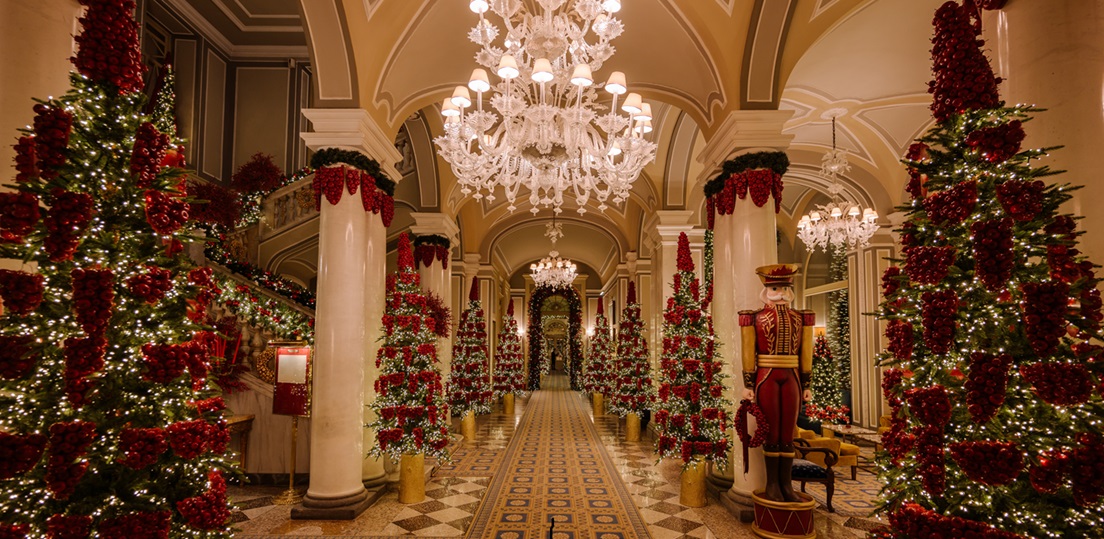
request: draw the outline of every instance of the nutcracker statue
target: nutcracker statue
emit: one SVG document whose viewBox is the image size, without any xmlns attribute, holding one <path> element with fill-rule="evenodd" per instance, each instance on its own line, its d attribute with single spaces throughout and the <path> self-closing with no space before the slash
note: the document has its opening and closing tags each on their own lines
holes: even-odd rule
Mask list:
<svg viewBox="0 0 1104 539">
<path fill-rule="evenodd" d="M 800 268 L 795 264 L 776 264 L 757 268 L 756 272 L 765 287 L 760 296 L 764 304 L 761 310 L 739 311 L 739 323 L 741 327 L 743 376 L 745 389 L 744 398 L 756 403 L 762 411 L 769 425 L 769 434 L 763 446 L 767 481 L 762 497 L 773 502 L 807 502 L 792 490 L 791 467 L 795 454 L 793 438 L 801 404 L 811 398 L 809 387 L 812 367 L 814 312 L 793 309 L 789 306 L 794 298 L 793 281 Z"/>
</svg>

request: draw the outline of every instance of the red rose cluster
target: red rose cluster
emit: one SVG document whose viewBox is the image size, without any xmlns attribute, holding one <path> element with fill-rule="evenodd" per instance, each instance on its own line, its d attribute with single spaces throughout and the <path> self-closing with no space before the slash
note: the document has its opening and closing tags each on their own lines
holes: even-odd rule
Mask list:
<svg viewBox="0 0 1104 539">
<path fill-rule="evenodd" d="M 954 516 L 945 516 L 923 507 L 915 503 L 906 503 L 889 515 L 890 524 L 896 530 L 911 538 L 926 538 L 930 539 L 943 538 L 998 539 L 1024 539 L 1023 536 L 994 528 L 985 523 Z"/>
<path fill-rule="evenodd" d="M 187 222 L 189 218 L 189 204 L 181 197 L 155 190 L 147 190 L 145 194 L 145 209 L 146 219 L 153 230 L 160 234 L 167 235 L 172 234 Z"/>
<path fill-rule="evenodd" d="M 122 464 L 136 470 L 144 468 L 156 462 L 161 455 L 168 449 L 168 442 L 166 438 L 165 431 L 159 428 L 127 428 L 121 431 L 119 449 L 125 456 L 117 460 Z"/>
<path fill-rule="evenodd" d="M 913 428 L 915 439 L 914 444 L 921 482 L 925 490 L 933 496 L 941 496 L 945 489 L 945 478 L 946 474 L 942 427 L 927 425 Z"/>
<path fill-rule="evenodd" d="M 39 171 L 36 164 L 35 147 L 35 141 L 33 136 L 21 136 L 13 147 L 15 150 L 16 155 L 14 159 L 17 173 L 15 180 L 18 183 L 24 183 L 32 181 L 39 176 Z"/>
<path fill-rule="evenodd" d="M 937 427 L 942 431 L 942 427 L 946 426 L 951 416 L 951 405 L 948 393 L 945 387 L 939 384 L 923 388 L 916 388 L 908 390 L 905 395 L 909 405 L 910 413 L 926 425 Z"/>
<path fill-rule="evenodd" d="M 938 284 L 947 276 L 950 265 L 954 263 L 956 256 L 956 249 L 951 247 L 916 246 L 907 249 L 905 270 L 911 281 L 924 284 Z"/>
<path fill-rule="evenodd" d="M 99 536 L 105 538 L 130 538 L 153 539 L 168 539 L 171 521 L 171 512 L 166 511 L 162 512 L 137 512 L 106 519 L 100 522 L 97 528 Z"/>
<path fill-rule="evenodd" d="M 206 372 L 207 356 L 207 349 L 200 343 L 191 341 L 183 344 L 156 344 L 148 343 L 142 346 L 143 358 L 146 368 L 143 378 L 154 383 L 167 384 L 180 377 L 186 368 Z"/>
<path fill-rule="evenodd" d="M 8 480 L 25 473 L 33 468 L 40 460 L 48 439 L 44 435 L 34 434 L 17 435 L 4 432 L 0 432 L 0 480 Z"/>
<path fill-rule="evenodd" d="M 88 462 L 73 463 L 85 454 L 86 450 L 97 439 L 96 425 L 90 422 L 74 421 L 53 423 L 50 428 L 48 452 L 49 456 L 45 479 L 49 490 L 53 493 L 54 498 L 60 500 L 66 499 L 74 490 L 88 468 Z"/>
<path fill-rule="evenodd" d="M 65 377 L 67 396 L 73 405 L 79 407 L 86 403 L 87 393 L 94 386 L 94 381 L 86 378 L 88 376 L 102 369 L 104 364 L 103 358 L 106 347 L 106 342 L 100 334 L 90 337 L 80 338 L 72 337 L 65 339 Z"/>
<path fill-rule="evenodd" d="M 96 82 L 110 83 L 117 88 L 120 94 L 140 91 L 144 88 L 143 78 L 146 68 L 141 62 L 138 29 L 133 17 L 136 3 L 132 0 L 81 0 L 81 4 L 89 7 L 80 20 L 84 30 L 75 38 L 79 49 L 76 57 L 70 59 L 81 74 Z"/>
<path fill-rule="evenodd" d="M 1056 350 L 1060 339 L 1065 332 L 1065 322 L 1069 293 L 1069 285 L 1062 281 L 1026 282 L 1021 287 L 1023 294 L 1023 303 L 1025 331 L 1033 350 L 1040 356 L 1048 356 Z"/>
<path fill-rule="evenodd" d="M 1012 219 L 1008 218 L 974 222 L 971 226 L 971 231 L 975 241 L 973 246 L 975 262 L 975 275 L 989 290 L 994 291 L 1003 289 L 1011 274 L 1013 263 Z"/>
<path fill-rule="evenodd" d="M 1058 406 L 1071 406 L 1087 402 L 1092 396 L 1093 384 L 1088 370 L 1081 364 L 1055 362 L 1053 363 L 1037 363 L 1020 366 L 1020 373 L 1027 381 L 1033 385 L 1036 395 L 1047 403 Z"/>
<path fill-rule="evenodd" d="M 911 356 L 913 350 L 914 338 L 914 333 L 912 324 L 904 320 L 891 320 L 887 325 L 885 331 L 885 335 L 888 340 L 888 349 L 894 356 L 897 360 L 904 361 L 908 360 Z"/>
<path fill-rule="evenodd" d="M 47 519 L 47 530 L 49 539 L 87 539 L 91 533 L 92 521 L 92 517 L 85 515 L 71 515 L 55 514 Z"/>
<path fill-rule="evenodd" d="M 172 271 L 150 265 L 145 273 L 130 277 L 127 281 L 129 292 L 139 299 L 149 304 L 156 304 L 172 287 Z"/>
<path fill-rule="evenodd" d="M 109 269 L 86 269 L 78 268 L 71 271 L 73 309 L 75 317 L 85 333 L 90 336 L 102 336 L 106 330 L 114 306 L 113 271 Z"/>
<path fill-rule="evenodd" d="M 750 189 L 753 203 L 758 207 L 763 207 L 773 194 L 775 201 L 775 212 L 779 211 L 782 198 L 783 181 L 781 176 L 771 169 L 751 169 L 741 172 L 734 173 L 725 180 L 723 189 L 712 197 L 716 211 L 722 215 L 728 215 L 734 212 L 736 198 L 745 199 Z"/>
<path fill-rule="evenodd" d="M 443 245 L 423 244 L 414 247 L 414 255 L 415 259 L 421 266 L 430 267 L 435 259 L 442 262 L 442 269 L 448 269 L 449 253 L 449 248 Z"/>
<path fill-rule="evenodd" d="M 1014 481 L 1019 475 L 1023 469 L 1022 452 L 1015 442 L 980 441 L 966 441 L 949 444 L 949 448 L 953 459 L 971 480 L 987 485 L 1006 485 Z"/>
<path fill-rule="evenodd" d="M 140 188 L 147 188 L 151 186 L 161 168 L 161 164 L 165 157 L 166 150 L 171 144 L 169 136 L 159 132 L 151 122 L 144 122 L 139 127 L 136 134 L 130 162 L 130 172 L 136 179 L 136 185 Z"/>
<path fill-rule="evenodd" d="M 1054 494 L 1063 486 L 1070 472 L 1070 456 L 1068 452 L 1058 449 L 1052 449 L 1039 454 L 1037 460 L 1029 469 L 1030 482 L 1035 490 L 1044 494 Z"/>
<path fill-rule="evenodd" d="M 34 106 L 35 117 L 34 122 L 34 135 L 36 164 L 39 172 L 43 178 L 49 180 L 57 177 L 59 168 L 65 164 L 68 152 L 67 148 L 73 120 L 72 114 L 65 110 L 40 103 Z"/>
<path fill-rule="evenodd" d="M 176 506 L 189 525 L 195 528 L 205 530 L 220 530 L 225 528 L 230 518 L 230 510 L 227 503 L 226 481 L 219 470 L 213 470 L 208 473 L 209 483 L 208 490 L 199 495 L 179 501 Z"/>
<path fill-rule="evenodd" d="M 1074 478 L 1073 485 L 1074 500 L 1079 506 L 1088 507 L 1096 505 L 1104 494 L 1104 462 L 1100 458 L 1101 451 L 1104 451 L 1104 443 L 1099 435 L 1091 433 L 1080 433 L 1077 439 L 1081 445 L 1072 451 L 1070 457 L 1070 475 Z"/>
<path fill-rule="evenodd" d="M 54 188 L 51 193 L 51 206 L 43 220 L 47 233 L 44 244 L 51 261 L 57 262 L 71 259 L 93 216 L 94 206 L 92 197 L 86 193 L 76 193 L 59 188 Z"/>
<path fill-rule="evenodd" d="M 975 211 L 978 195 L 976 181 L 967 181 L 933 195 L 924 200 L 924 207 L 930 221 L 937 226 L 951 226 L 959 224 Z"/>
<path fill-rule="evenodd" d="M 37 355 L 31 355 L 30 347 L 32 340 L 31 336 L 8 335 L 0 335 L 0 378 L 11 380 L 22 378 L 28 374 L 37 360 Z"/>
<path fill-rule="evenodd" d="M 1038 213 L 1042 210 L 1043 194 L 1045 187 L 1045 183 L 1041 181 L 1008 180 L 997 186 L 997 197 L 1004 210 L 1016 221 L 1025 222 L 1033 220 Z"/>
<path fill-rule="evenodd" d="M 968 376 L 964 387 L 966 391 L 966 400 L 969 412 L 973 421 L 980 424 L 987 422 L 993 418 L 1004 402 L 1009 369 L 1013 358 L 1007 354 L 994 355 L 977 352 L 970 355 Z"/>
<path fill-rule="evenodd" d="M 950 349 L 954 340 L 955 324 L 955 318 L 958 308 L 958 299 L 954 290 L 925 291 L 921 299 L 922 309 L 923 338 L 926 346 L 935 354 L 946 354 Z"/>
<path fill-rule="evenodd" d="M 1025 133 L 1019 120 L 1014 120 L 1008 123 L 993 127 L 979 129 L 970 133 L 965 140 L 966 144 L 980 153 L 983 159 L 991 163 L 999 163 L 1005 161 L 1018 153 L 1025 137 Z"/>
<path fill-rule="evenodd" d="M 9 311 L 16 314 L 25 315 L 34 311 L 41 304 L 43 297 L 43 276 L 39 274 L 34 274 L 21 271 L 9 270 L 0 270 L 0 297 L 3 301 L 3 306 Z"/>
<path fill-rule="evenodd" d="M 180 421 L 170 424 L 166 429 L 169 436 L 169 443 L 175 454 L 184 459 L 194 459 L 210 449 L 209 436 L 213 426 L 202 420 Z"/>
<path fill-rule="evenodd" d="M 8 193 L 0 193 L 0 242 L 7 243 L 22 243 L 25 236 L 31 233 L 40 218 L 39 203 L 38 197 L 32 193 L 22 192 L 12 192 Z"/>
<path fill-rule="evenodd" d="M 896 293 L 900 286 L 901 267 L 897 266 L 890 266 L 883 273 L 881 283 L 882 293 L 885 298 L 889 298 Z"/>
<path fill-rule="evenodd" d="M 942 122 L 954 115 L 970 110 L 988 109 L 997 107 L 1001 104 L 997 86 L 1001 79 L 995 77 L 982 49 L 983 40 L 978 39 L 979 31 L 971 22 L 969 9 L 955 2 L 948 1 L 937 10 L 934 18 L 935 34 L 932 40 L 932 56 L 934 80 L 930 82 L 928 92 L 934 96 L 930 107 L 936 120 Z"/>
</svg>

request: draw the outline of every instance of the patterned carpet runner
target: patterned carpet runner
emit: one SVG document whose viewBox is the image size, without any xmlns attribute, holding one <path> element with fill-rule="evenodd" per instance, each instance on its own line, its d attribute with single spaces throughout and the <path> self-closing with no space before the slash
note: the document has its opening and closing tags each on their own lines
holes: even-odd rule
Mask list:
<svg viewBox="0 0 1104 539">
<path fill-rule="evenodd" d="M 591 420 L 588 409 L 579 397 L 569 390 L 566 375 L 548 375 L 542 389 L 533 395 L 500 464 L 501 472 L 494 475 L 466 537 L 472 539 L 547 539 L 551 520 L 556 519 L 552 539 L 651 539 L 639 513 L 608 455 Z"/>
</svg>

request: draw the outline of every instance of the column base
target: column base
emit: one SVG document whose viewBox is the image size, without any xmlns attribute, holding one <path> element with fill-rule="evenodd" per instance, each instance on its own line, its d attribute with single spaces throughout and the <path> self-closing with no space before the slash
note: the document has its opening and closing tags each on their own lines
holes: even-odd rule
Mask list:
<svg viewBox="0 0 1104 539">
<path fill-rule="evenodd" d="M 720 495 L 729 490 L 733 484 L 733 479 L 722 475 L 718 475 L 715 473 L 709 473 L 707 476 L 707 486 L 710 491 L 719 495 Z"/>
<path fill-rule="evenodd" d="M 720 493 L 719 498 L 722 504 L 732 515 L 737 517 L 741 523 L 750 523 L 754 522 L 754 513 L 753 502 L 750 496 L 745 496 L 732 491 L 731 489 Z"/>
<path fill-rule="evenodd" d="M 293 507 L 291 511 L 291 519 L 296 520 L 353 520 L 373 503 L 382 496 L 383 486 L 374 487 L 371 491 L 363 490 L 353 495 L 337 498 L 320 498 L 312 497 L 309 491 L 304 498 L 302 504 Z"/>
</svg>

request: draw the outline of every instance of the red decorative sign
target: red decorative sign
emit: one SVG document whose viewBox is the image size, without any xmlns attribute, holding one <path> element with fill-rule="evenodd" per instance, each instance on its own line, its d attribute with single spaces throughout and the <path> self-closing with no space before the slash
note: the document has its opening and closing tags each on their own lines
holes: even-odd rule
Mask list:
<svg viewBox="0 0 1104 539">
<path fill-rule="evenodd" d="M 273 413 L 280 415 L 310 416 L 312 349 L 308 347 L 294 343 L 287 345 L 278 345 L 276 348 L 275 377 L 273 399 Z"/>
</svg>

